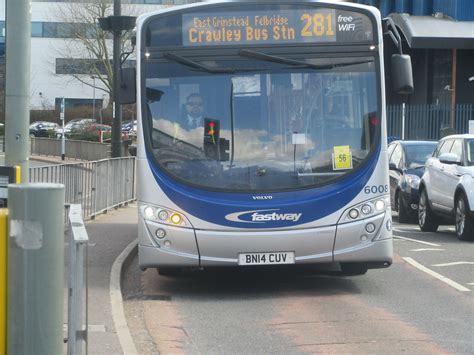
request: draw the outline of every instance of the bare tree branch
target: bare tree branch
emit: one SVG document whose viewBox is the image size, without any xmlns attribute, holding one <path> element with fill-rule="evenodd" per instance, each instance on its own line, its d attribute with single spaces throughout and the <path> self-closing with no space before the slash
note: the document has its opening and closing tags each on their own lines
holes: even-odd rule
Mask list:
<svg viewBox="0 0 474 355">
<path fill-rule="evenodd" d="M 67 70 L 61 71 L 59 75 L 69 75 L 72 80 L 76 80 L 90 87 L 94 86 L 90 76 L 95 77 L 102 85 L 96 85 L 97 89 L 106 91 L 111 96 L 113 85 L 113 66 L 111 54 L 112 42 L 112 36 L 100 28 L 97 22 L 98 18 L 111 16 L 113 12 L 112 0 L 90 0 L 86 3 L 71 0 L 66 2 L 58 3 L 54 16 L 54 21 L 62 23 L 62 29 L 65 33 L 58 34 L 58 37 L 65 37 L 62 45 L 57 50 L 57 58 L 61 58 L 61 62 Z M 123 39 L 121 45 L 123 50 L 130 51 L 130 44 Z M 124 6 L 122 11 L 131 15 L 131 8 Z"/>
</svg>

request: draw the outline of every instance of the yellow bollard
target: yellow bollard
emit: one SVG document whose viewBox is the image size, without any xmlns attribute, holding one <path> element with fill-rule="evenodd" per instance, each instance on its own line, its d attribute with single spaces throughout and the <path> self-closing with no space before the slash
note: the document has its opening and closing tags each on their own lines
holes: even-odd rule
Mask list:
<svg viewBox="0 0 474 355">
<path fill-rule="evenodd" d="M 7 288 L 7 250 L 8 246 L 7 242 L 8 230 L 8 209 L 2 208 L 0 211 L 0 354 L 2 355 L 6 354 L 6 335 L 7 331 L 6 326 L 6 312 L 7 306 L 6 302 Z"/>
</svg>

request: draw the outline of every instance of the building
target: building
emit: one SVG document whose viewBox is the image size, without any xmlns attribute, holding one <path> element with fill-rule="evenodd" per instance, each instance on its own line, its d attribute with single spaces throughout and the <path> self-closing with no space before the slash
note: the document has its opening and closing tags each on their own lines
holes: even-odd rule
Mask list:
<svg viewBox="0 0 474 355">
<path fill-rule="evenodd" d="M 389 94 L 389 103 L 396 103 L 452 105 L 457 104 L 474 104 L 474 0 L 352 0 L 358 3 L 372 5 L 378 7 L 384 17 L 391 17 L 398 28 L 404 43 L 404 52 L 411 55 L 413 68 L 415 86 L 415 93 L 407 98 Z M 389 52 L 396 49 L 388 45 Z"/>
<path fill-rule="evenodd" d="M 81 3 L 99 3 L 105 1 L 95 0 L 80 0 L 73 2 L 69 0 L 32 0 L 31 27 L 31 112 L 44 110 L 53 112 L 56 108 L 56 117 L 61 97 L 66 97 L 66 109 L 80 106 L 89 108 L 87 112 L 98 118 L 101 111 L 103 101 L 108 101 L 108 96 L 104 90 L 104 84 L 90 70 L 89 63 L 94 60 L 81 43 L 74 39 L 73 31 L 81 26 L 85 33 L 93 33 L 94 21 L 80 23 L 80 18 L 86 18 L 76 13 L 71 13 L 71 6 L 81 7 Z M 122 0 L 122 14 L 137 16 L 143 13 L 174 5 L 182 4 L 195 1 L 179 0 Z M 5 83 L 4 73 L 5 61 L 5 0 L 0 0 L 0 89 L 3 93 Z M 113 9 L 113 1 L 109 1 L 107 17 Z M 112 53 L 112 40 L 108 38 L 109 53 Z M 89 18 L 95 17 L 89 13 Z"/>
</svg>

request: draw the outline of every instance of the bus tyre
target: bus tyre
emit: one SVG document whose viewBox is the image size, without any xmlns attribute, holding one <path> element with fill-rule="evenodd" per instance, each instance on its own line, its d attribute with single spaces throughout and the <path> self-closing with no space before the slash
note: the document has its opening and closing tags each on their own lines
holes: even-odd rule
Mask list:
<svg viewBox="0 0 474 355">
<path fill-rule="evenodd" d="M 436 221 L 436 216 L 432 211 L 429 205 L 428 195 L 427 194 L 426 189 L 422 189 L 420 197 L 418 215 L 418 223 L 421 231 L 426 232 L 436 232 L 439 226 L 439 222 Z"/>
<path fill-rule="evenodd" d="M 409 216 L 404 205 L 401 197 L 401 193 L 399 192 L 397 195 L 398 218 L 398 222 L 401 223 L 408 223 L 409 221 Z"/>
<path fill-rule="evenodd" d="M 179 276 L 181 273 L 181 269 L 177 267 L 161 267 L 157 269 L 159 275 L 164 276 Z"/>
<path fill-rule="evenodd" d="M 366 274 L 366 273 L 368 269 L 366 265 L 362 263 L 341 263 L 340 266 L 341 270 L 341 274 L 344 276 L 355 276 L 362 275 Z"/>
<path fill-rule="evenodd" d="M 465 241 L 474 241 L 474 219 L 469 212 L 470 210 L 468 202 L 463 192 L 456 198 L 455 223 L 456 233 L 459 239 Z"/>
</svg>

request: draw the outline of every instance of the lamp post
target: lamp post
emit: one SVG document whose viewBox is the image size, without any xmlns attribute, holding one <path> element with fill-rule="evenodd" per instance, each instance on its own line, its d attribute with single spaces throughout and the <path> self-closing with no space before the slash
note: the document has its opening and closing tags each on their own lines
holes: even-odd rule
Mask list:
<svg viewBox="0 0 474 355">
<path fill-rule="evenodd" d="M 113 36 L 113 100 L 114 106 L 112 130 L 112 157 L 120 157 L 122 154 L 122 146 L 121 123 L 122 119 L 120 103 L 118 101 L 120 66 L 120 52 L 122 31 L 132 30 L 135 25 L 136 18 L 131 16 L 121 16 L 120 0 L 114 0 L 114 7 L 113 16 L 111 16 L 97 19 L 102 30 L 112 32 Z"/>
<path fill-rule="evenodd" d="M 96 103 L 95 96 L 95 83 L 96 85 L 95 81 L 96 77 L 95 76 L 91 76 L 91 78 L 93 81 L 93 117 L 94 121 L 96 119 L 95 110 L 95 101 Z"/>
</svg>

